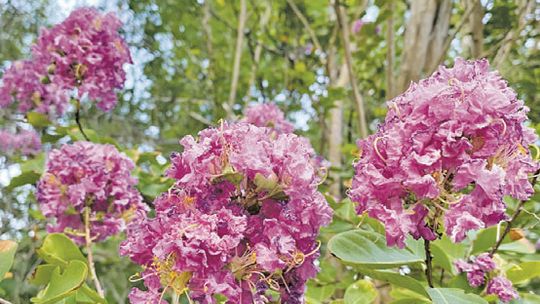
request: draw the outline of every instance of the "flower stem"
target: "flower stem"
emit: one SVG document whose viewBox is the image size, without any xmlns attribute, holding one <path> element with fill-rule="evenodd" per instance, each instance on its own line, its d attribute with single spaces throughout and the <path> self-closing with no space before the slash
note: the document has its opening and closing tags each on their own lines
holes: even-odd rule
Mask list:
<svg viewBox="0 0 540 304">
<path fill-rule="evenodd" d="M 512 226 L 514 222 L 521 212 L 525 203 L 526 203 L 526 200 L 521 200 L 523 201 L 520 201 L 517 207 L 515 212 L 507 223 L 505 229 L 498 239 L 496 243 L 490 252 L 490 256 L 493 256 L 501 245 L 503 241 L 506 236 L 511 230 Z M 534 191 L 534 187 L 537 181 L 538 176 L 540 173 L 540 169 L 534 173 L 534 175 L 531 184 L 533 188 L 533 192 Z"/>
<path fill-rule="evenodd" d="M 90 233 L 90 207 L 86 206 L 84 212 L 85 237 L 86 244 L 88 264 L 89 270 L 97 292 L 103 299 L 105 296 L 101 284 L 96 274 L 92 249 L 92 239 Z"/>
<path fill-rule="evenodd" d="M 172 296 L 172 304 L 179 304 L 179 300 L 180 296 L 176 291 L 173 291 Z"/>
<path fill-rule="evenodd" d="M 88 141 L 90 141 L 88 137 L 85 133 L 83 129 L 82 125 L 80 121 L 80 100 L 78 99 L 76 99 L 76 107 L 75 120 L 78 127 L 80 131 L 84 138 Z"/>
<path fill-rule="evenodd" d="M 424 239 L 424 245 L 426 260 L 425 258 L 426 268 L 425 272 L 428 284 L 432 289 L 434 287 L 433 280 L 433 275 L 432 270 L 433 272 L 432 262 L 432 258 L 430 246 L 430 241 L 426 239 Z"/>
</svg>

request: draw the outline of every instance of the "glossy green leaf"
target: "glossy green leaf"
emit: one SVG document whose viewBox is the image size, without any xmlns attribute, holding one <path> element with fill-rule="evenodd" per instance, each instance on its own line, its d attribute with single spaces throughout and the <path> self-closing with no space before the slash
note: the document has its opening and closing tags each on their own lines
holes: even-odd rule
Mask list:
<svg viewBox="0 0 540 304">
<path fill-rule="evenodd" d="M 61 272 L 60 267 L 55 268 L 51 275 L 50 282 L 37 296 L 31 299 L 31 302 L 39 304 L 50 304 L 57 303 L 62 300 L 73 295 L 76 291 L 76 290 L 82 286 L 87 276 L 88 269 L 85 263 L 76 260 L 72 260 L 67 264 L 63 272 Z"/>
<path fill-rule="evenodd" d="M 58 265 L 48 264 L 42 264 L 44 265 L 40 265 L 36 268 L 32 274 L 29 279 L 29 283 L 36 285 L 44 285 L 48 284 L 53 273 L 59 266 Z"/>
<path fill-rule="evenodd" d="M 0 240 L 0 281 L 2 281 L 9 270 L 12 266 L 15 255 L 17 248 L 17 243 L 13 241 L 7 240 Z"/>
<path fill-rule="evenodd" d="M 360 230 L 353 230 L 338 234 L 329 241 L 328 248 L 333 254 L 345 262 L 360 265 L 367 268 L 389 268 L 407 264 L 422 262 L 422 258 L 414 254 L 410 251 L 406 249 L 402 249 L 387 246 L 385 237 L 378 233 Z"/>
<path fill-rule="evenodd" d="M 14 188 L 30 184 L 35 184 L 39 179 L 41 175 L 41 174 L 31 171 L 27 171 L 29 172 L 23 172 L 19 175 L 11 179 L 10 183 L 6 188 L 6 190 L 13 190 Z"/>
<path fill-rule="evenodd" d="M 507 278 L 515 284 L 519 284 L 524 283 L 529 280 L 540 276 L 540 261 L 527 261 L 529 262 L 524 262 L 518 265 L 516 265 L 509 269 L 506 273 Z"/>
<path fill-rule="evenodd" d="M 367 280 L 359 280 L 348 287 L 345 292 L 344 299 L 344 304 L 369 304 L 373 302 L 376 298 L 378 293 L 373 284 L 373 283 Z"/>
<path fill-rule="evenodd" d="M 56 233 L 47 235 L 41 247 L 37 251 L 38 255 L 42 258 L 48 263 L 56 265 L 63 267 L 67 266 L 69 261 L 77 260 L 86 263 L 86 259 L 85 258 L 79 249 L 72 240 L 65 235 L 60 233 Z"/>
<path fill-rule="evenodd" d="M 27 119 L 29 123 L 33 126 L 37 128 L 42 128 L 50 125 L 51 123 L 47 115 L 41 113 L 35 112 L 28 112 L 27 115 Z"/>
<path fill-rule="evenodd" d="M 419 281 L 409 276 L 404 275 L 388 270 L 362 270 L 363 273 L 374 279 L 388 282 L 393 285 L 397 286 L 413 291 L 418 294 L 426 298 L 430 297 L 429 296 L 425 289 L 425 286 Z"/>
<path fill-rule="evenodd" d="M 478 295 L 465 293 L 463 290 L 454 288 L 428 288 L 427 291 L 431 298 L 434 304 L 486 304 L 489 303 Z"/>
<path fill-rule="evenodd" d="M 315 283 L 309 282 L 306 294 L 306 299 L 308 304 L 316 304 L 323 303 L 333 295 L 336 289 L 335 284 L 319 285 Z"/>
</svg>

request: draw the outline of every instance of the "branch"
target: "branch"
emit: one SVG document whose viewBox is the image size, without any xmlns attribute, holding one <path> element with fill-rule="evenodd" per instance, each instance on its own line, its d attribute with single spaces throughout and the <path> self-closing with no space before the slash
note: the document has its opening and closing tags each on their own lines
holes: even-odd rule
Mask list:
<svg viewBox="0 0 540 304">
<path fill-rule="evenodd" d="M 498 49 L 496 54 L 493 60 L 493 64 L 498 70 L 500 67 L 500 63 L 504 62 L 509 52 L 512 45 L 519 37 L 520 32 L 522 31 L 527 24 L 526 15 L 531 13 L 534 9 L 535 5 L 535 0 L 530 1 L 524 1 L 524 5 L 519 9 L 518 14 L 518 26 L 512 30 L 507 33 L 501 42 L 501 46 Z"/>
<path fill-rule="evenodd" d="M 510 231 L 514 222 L 521 212 L 525 203 L 527 202 L 526 200 L 522 200 L 518 205 L 515 212 L 509 221 L 503 232 L 500 236 L 495 245 L 490 252 L 489 255 L 492 256 L 495 254 L 501 245 L 503 241 L 506 236 Z M 537 181 L 538 176 L 540 173 L 540 169 L 539 168 L 534 174 L 531 184 L 534 191 L 534 187 Z"/>
<path fill-rule="evenodd" d="M 309 24 L 308 20 L 307 19 L 298 8 L 296 4 L 291 0 L 287 0 L 287 4 L 291 7 L 293 11 L 301 22 L 305 28 L 308 33 L 309 36 L 315 46 L 319 51 L 323 52 L 323 49 L 315 33 Z M 321 59 L 321 61 L 325 61 L 323 57 L 319 56 Z"/>
<path fill-rule="evenodd" d="M 90 141 L 88 137 L 85 133 L 83 129 L 82 125 L 80 121 L 80 100 L 78 99 L 76 99 L 76 107 L 75 120 L 78 127 L 80 131 L 84 138 L 88 141 Z"/>
<path fill-rule="evenodd" d="M 12 303 L 4 299 L 0 298 L 0 304 L 12 304 Z"/>
<path fill-rule="evenodd" d="M 351 50 L 349 27 L 346 16 L 345 9 L 340 5 L 339 0 L 335 0 L 334 6 L 340 27 L 342 36 L 346 62 L 348 71 L 350 84 L 352 88 L 357 112 L 358 114 L 358 119 L 360 134 L 362 138 L 367 137 L 368 133 L 367 126 L 366 117 L 363 100 L 362 96 L 360 94 L 359 89 L 357 85 L 357 81 L 353 70 L 353 66 Z"/>
<path fill-rule="evenodd" d="M 461 29 L 467 22 L 469 18 L 475 9 L 476 6 L 480 4 L 479 2 L 474 2 L 468 9 L 464 14 L 460 20 L 460 22 L 456 27 L 454 31 L 445 39 L 441 53 L 437 62 L 440 64 L 444 59 L 447 53 L 452 41 L 454 40 L 457 34 Z M 432 71 L 428 71 L 428 75 L 432 73 L 434 69 L 436 69 L 437 65 L 435 65 Z"/>
<path fill-rule="evenodd" d="M 394 8 L 394 2 L 390 0 L 389 4 L 390 16 L 388 20 L 386 37 L 387 41 L 386 66 L 386 82 L 387 86 L 386 99 L 389 100 L 394 97 L 393 93 L 394 89 L 393 90 L 394 82 L 393 84 L 394 76 L 393 69 L 395 52 L 394 51 L 394 18 L 393 14 Z"/>
<path fill-rule="evenodd" d="M 432 288 L 434 287 L 433 280 L 433 275 L 432 270 L 433 272 L 432 261 L 432 257 L 430 247 L 430 241 L 426 239 L 424 239 L 424 246 L 426 258 L 425 260 L 426 266 L 426 268 L 425 272 L 428 283 L 428 285 Z"/>
<path fill-rule="evenodd" d="M 251 89 L 254 85 L 256 80 L 256 76 L 262 52 L 262 47 L 263 45 L 261 41 L 257 39 L 256 42 L 257 44 L 254 51 L 252 55 L 253 64 L 251 68 L 251 71 L 247 89 L 248 91 L 246 96 L 253 97 L 251 93 Z M 271 16 L 271 4 L 267 4 L 265 10 L 263 14 L 260 18 L 259 24 L 261 31 L 264 31 L 269 20 Z"/>
<path fill-rule="evenodd" d="M 88 264 L 90 273 L 98 294 L 103 298 L 105 297 L 101 284 L 96 274 L 92 249 L 92 239 L 90 235 L 90 207 L 86 205 L 84 212 L 85 237 L 87 253 Z"/>
<path fill-rule="evenodd" d="M 227 115 L 229 119 L 234 117 L 233 106 L 235 102 L 238 84 L 239 76 L 240 64 L 241 58 L 245 24 L 246 20 L 247 10 L 246 0 L 241 0 L 240 3 L 241 8 L 240 9 L 237 33 L 236 47 L 235 51 L 233 69 L 232 73 L 231 86 L 229 97 L 226 109 Z"/>
</svg>

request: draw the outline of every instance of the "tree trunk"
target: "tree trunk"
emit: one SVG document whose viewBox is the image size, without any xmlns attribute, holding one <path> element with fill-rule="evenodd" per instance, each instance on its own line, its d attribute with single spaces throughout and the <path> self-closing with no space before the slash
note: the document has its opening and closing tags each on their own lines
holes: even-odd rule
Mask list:
<svg viewBox="0 0 540 304">
<path fill-rule="evenodd" d="M 225 111 L 226 109 L 228 119 L 234 119 L 234 114 L 233 107 L 236 101 L 236 97 L 238 86 L 240 67 L 242 53 L 244 33 L 244 30 L 247 17 L 247 7 L 246 0 L 240 0 L 240 11 L 238 21 L 237 35 L 233 67 L 231 81 L 231 85 L 229 97 L 228 102 L 225 106 Z"/>
</svg>

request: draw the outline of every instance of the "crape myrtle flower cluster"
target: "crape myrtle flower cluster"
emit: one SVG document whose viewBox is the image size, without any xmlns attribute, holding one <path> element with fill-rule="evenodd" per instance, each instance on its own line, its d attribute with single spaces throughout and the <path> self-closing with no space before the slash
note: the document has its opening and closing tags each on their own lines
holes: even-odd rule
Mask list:
<svg viewBox="0 0 540 304">
<path fill-rule="evenodd" d="M 121 22 L 111 13 L 103 15 L 93 8 L 81 8 L 72 12 L 67 19 L 51 28 L 42 30 L 36 42 L 32 47 L 32 59 L 14 62 L 3 76 L 0 86 L 0 107 L 4 108 L 9 106 L 14 105 L 17 111 L 24 113 L 34 111 L 55 116 L 63 114 L 74 92 L 79 99 L 86 95 L 89 99 L 98 101 L 98 107 L 107 111 L 113 108 L 116 103 L 115 89 L 121 88 L 125 80 L 125 73 L 122 67 L 126 63 L 131 63 L 131 58 L 128 47 L 118 32 Z"/>
<path fill-rule="evenodd" d="M 302 303 L 307 280 L 315 276 L 318 270 L 314 262 L 318 256 L 319 245 L 316 240 L 320 227 L 329 223 L 333 213 L 316 186 L 321 182 L 320 169 L 311 161 L 315 154 L 307 140 L 294 134 L 279 134 L 271 129 L 240 122 L 202 130 L 197 139 L 187 135 L 181 141 L 185 151 L 172 155 L 172 164 L 167 174 L 176 181 L 171 189 L 155 200 L 156 216 L 147 218 L 142 211 L 128 227 L 127 240 L 122 243 L 120 251 L 145 268 L 140 277 L 145 281 L 147 292 L 134 288 L 130 296 L 131 303 L 165 303 L 163 296 L 166 292 L 187 293 L 190 298 L 201 303 L 214 303 L 217 295 L 225 296 L 229 303 L 261 303 L 274 300 L 278 292 L 282 303 Z"/>
<path fill-rule="evenodd" d="M 22 130 L 18 133 L 14 133 L 6 130 L 0 130 L 0 151 L 6 153 L 13 153 L 18 152 L 23 155 L 34 155 L 39 153 L 41 149 L 41 143 L 39 135 L 33 130 Z"/>
<path fill-rule="evenodd" d="M 439 219 L 443 219 L 445 231 L 454 242 L 462 241 L 468 231 L 491 226 L 507 218 L 503 198 L 506 194 L 520 200 L 526 200 L 534 191 L 527 177 L 538 168 L 538 163 L 533 160 L 527 148 L 537 140 L 534 130 L 524 125 L 529 110 L 497 72 L 490 72 L 487 60 L 469 61 L 457 59 L 454 68 L 441 67 L 431 77 L 412 84 L 406 92 L 388 102 L 388 113 L 385 120 L 376 133 L 358 142 L 360 157 L 355 164 L 355 174 L 349 195 L 353 201 L 358 203 L 357 211 L 378 219 L 385 224 L 388 244 L 403 247 L 406 235 L 433 241 L 437 236 Z"/>
<path fill-rule="evenodd" d="M 143 204 L 141 195 L 135 187 L 137 180 L 131 176 L 131 171 L 134 167 L 134 163 L 110 144 L 96 144 L 84 141 L 80 141 L 73 144 L 65 144 L 59 149 L 52 150 L 49 155 L 45 171 L 38 183 L 37 190 L 37 197 L 42 213 L 48 218 L 54 218 L 54 223 L 48 226 L 48 232 L 65 232 L 80 244 L 84 243 L 84 238 L 80 235 L 85 232 L 85 226 L 81 215 L 85 212 L 85 208 L 90 208 L 90 237 L 99 241 L 117 233 L 125 228 L 126 224 L 138 210 L 146 210 L 147 206 Z"/>
<path fill-rule="evenodd" d="M 505 277 L 500 275 L 494 276 L 497 265 L 489 253 L 484 253 L 475 257 L 471 257 L 469 261 L 465 261 L 461 259 L 454 262 L 458 273 L 466 273 L 469 284 L 473 287 L 479 287 L 486 284 L 486 280 L 488 280 L 486 294 L 495 294 L 502 302 L 508 302 L 514 299 L 518 298 L 518 293 L 513 287 L 511 282 Z"/>
<path fill-rule="evenodd" d="M 286 119 L 284 114 L 275 103 L 263 103 L 261 104 L 255 104 L 248 107 L 244 112 L 244 116 L 243 121 L 250 123 L 256 126 L 263 127 L 268 127 L 274 129 L 278 133 L 292 133 L 294 130 L 294 125 Z"/>
</svg>

